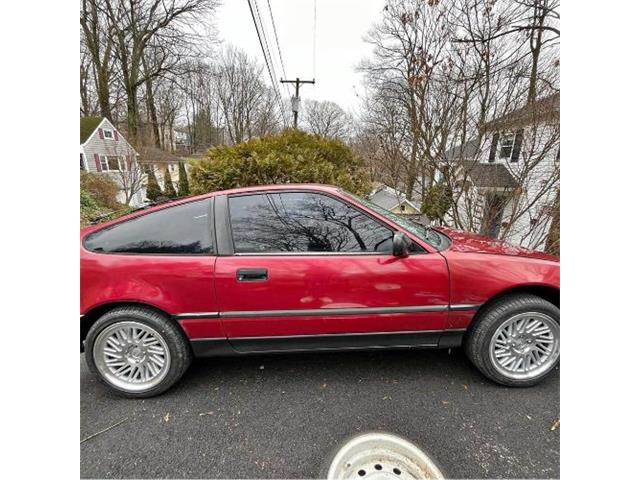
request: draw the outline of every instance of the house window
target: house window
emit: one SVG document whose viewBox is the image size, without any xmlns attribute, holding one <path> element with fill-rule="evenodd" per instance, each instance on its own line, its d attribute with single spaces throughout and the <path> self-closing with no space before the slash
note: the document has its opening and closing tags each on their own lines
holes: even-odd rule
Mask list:
<svg viewBox="0 0 640 480">
<path fill-rule="evenodd" d="M 512 154 L 515 139 L 515 135 L 512 133 L 506 133 L 501 136 L 500 142 L 500 153 L 499 158 L 503 159 L 510 159 Z"/>
<path fill-rule="evenodd" d="M 126 171 L 127 169 L 126 161 L 125 157 L 119 156 L 101 156 L 101 165 L 102 171 Z"/>
<path fill-rule="evenodd" d="M 80 153 L 80 169 L 81 171 L 85 170 L 84 159 L 84 157 L 82 153 Z"/>
<path fill-rule="evenodd" d="M 112 139 L 114 138 L 113 131 L 111 130 L 104 129 L 103 132 L 104 138 L 107 139 Z"/>
</svg>

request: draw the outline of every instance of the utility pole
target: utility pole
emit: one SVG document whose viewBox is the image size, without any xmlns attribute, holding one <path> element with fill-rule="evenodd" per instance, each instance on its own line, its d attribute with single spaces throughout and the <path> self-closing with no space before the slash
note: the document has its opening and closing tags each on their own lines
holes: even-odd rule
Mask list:
<svg viewBox="0 0 640 480">
<path fill-rule="evenodd" d="M 294 116 L 294 128 L 298 129 L 297 128 L 298 122 L 298 113 L 300 108 L 300 104 L 299 89 L 301 84 L 315 84 L 315 79 L 311 80 L 300 80 L 298 77 L 294 80 L 287 80 L 281 79 L 281 83 L 295 83 L 296 87 L 295 88 L 295 95 L 292 99 L 292 109 Z"/>
</svg>

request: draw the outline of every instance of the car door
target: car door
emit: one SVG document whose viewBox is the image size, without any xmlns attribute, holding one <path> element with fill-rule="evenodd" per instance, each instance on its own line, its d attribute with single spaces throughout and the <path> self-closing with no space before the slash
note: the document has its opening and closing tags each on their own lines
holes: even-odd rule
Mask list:
<svg viewBox="0 0 640 480">
<path fill-rule="evenodd" d="M 402 259 L 392 255 L 393 229 L 356 205 L 328 193 L 308 191 L 277 191 L 230 195 L 216 200 L 216 226 L 221 225 L 221 215 L 227 215 L 226 227 L 229 233 L 231 254 L 219 256 L 215 269 L 216 294 L 220 301 L 223 327 L 233 347 L 241 351 L 270 351 L 400 345 L 434 345 L 445 325 L 448 307 L 448 271 L 443 256 L 415 245 L 413 254 Z"/>
</svg>

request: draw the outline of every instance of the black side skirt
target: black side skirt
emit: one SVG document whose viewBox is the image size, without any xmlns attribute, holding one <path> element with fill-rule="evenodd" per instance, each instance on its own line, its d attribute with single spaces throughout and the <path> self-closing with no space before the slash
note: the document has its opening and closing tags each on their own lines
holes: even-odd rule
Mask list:
<svg viewBox="0 0 640 480">
<path fill-rule="evenodd" d="M 397 332 L 391 332 L 372 334 L 338 334 L 287 336 L 234 338 L 230 341 L 225 338 L 218 338 L 196 339 L 190 340 L 195 357 L 225 356 L 242 354 L 299 352 L 384 349 L 427 348 L 446 348 L 457 347 L 461 345 L 465 330 L 454 330 L 438 331 Z"/>
</svg>

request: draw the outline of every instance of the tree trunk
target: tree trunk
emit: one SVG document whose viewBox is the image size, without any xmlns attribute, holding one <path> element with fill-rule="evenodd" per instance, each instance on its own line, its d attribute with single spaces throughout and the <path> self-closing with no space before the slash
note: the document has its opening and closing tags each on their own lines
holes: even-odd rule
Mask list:
<svg viewBox="0 0 640 480">
<path fill-rule="evenodd" d="M 139 145 L 138 130 L 138 123 L 139 125 L 138 116 L 137 93 L 137 87 L 129 85 L 126 86 L 127 106 L 127 123 L 130 140 L 134 145 Z"/>
<path fill-rule="evenodd" d="M 154 98 L 152 80 L 148 71 L 146 59 L 143 54 L 142 61 L 145 77 L 146 101 L 146 105 L 149 118 L 152 128 L 155 146 L 160 149 L 162 149 L 158 118 Z"/>
<path fill-rule="evenodd" d="M 112 121 L 109 88 L 109 73 L 107 69 L 99 68 L 96 73 L 96 85 L 100 115 Z"/>
<path fill-rule="evenodd" d="M 534 7 L 534 12 L 533 27 L 541 27 L 539 28 L 531 30 L 531 34 L 529 38 L 530 48 L 532 56 L 532 64 L 529 81 L 529 86 L 527 98 L 527 103 L 529 104 L 535 101 L 537 96 L 537 87 L 538 67 L 542 44 L 542 27 L 544 24 L 546 14 L 546 10 L 542 4 L 545 0 L 538 0 Z"/>
<path fill-rule="evenodd" d="M 553 215 L 551 224 L 545 246 L 545 252 L 558 256 L 560 255 L 560 192 L 558 189 L 553 207 Z"/>
</svg>

